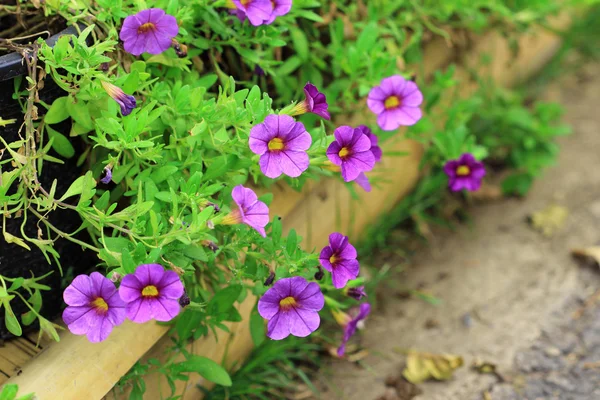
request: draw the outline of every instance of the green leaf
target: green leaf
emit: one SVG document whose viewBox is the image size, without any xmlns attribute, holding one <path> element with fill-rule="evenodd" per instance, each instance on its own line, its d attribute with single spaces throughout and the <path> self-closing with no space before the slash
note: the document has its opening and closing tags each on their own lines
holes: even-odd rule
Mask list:
<svg viewBox="0 0 600 400">
<path fill-rule="evenodd" d="M 205 357 L 192 355 L 189 359 L 177 365 L 176 370 L 183 372 L 195 372 L 199 374 L 204 378 L 210 381 L 223 386 L 232 386 L 232 381 L 228 373 L 222 366 L 210 359 Z"/>
<path fill-rule="evenodd" d="M 231 285 L 217 292 L 210 301 L 207 306 L 207 310 L 208 310 L 216 314 L 224 313 L 229 311 L 239 296 L 243 287 L 240 285 Z"/>
<path fill-rule="evenodd" d="M 68 111 L 73 120 L 86 129 L 86 132 L 91 131 L 94 127 L 90 114 L 90 106 L 82 101 L 75 102 L 71 97 L 66 103 Z"/>
<path fill-rule="evenodd" d="M 297 247 L 298 241 L 297 234 L 294 228 L 289 231 L 286 244 L 286 250 L 287 254 L 291 257 L 294 254 Z"/>
<path fill-rule="evenodd" d="M 86 176 L 80 176 L 73 182 L 65 193 L 58 201 L 62 201 L 70 197 L 81 194 L 85 177 Z"/>
<path fill-rule="evenodd" d="M 266 337 L 265 332 L 265 328 L 264 319 L 261 317 L 256 308 L 254 308 L 250 316 L 250 331 L 253 342 L 256 348 L 262 343 L 263 343 Z"/>
<path fill-rule="evenodd" d="M 52 140 L 52 148 L 61 156 L 65 158 L 72 158 L 75 154 L 75 150 L 67 137 L 61 133 L 55 130 L 49 126 L 46 126 L 49 138 Z"/>
<path fill-rule="evenodd" d="M 306 36 L 302 30 L 294 27 L 290 29 L 290 33 L 293 44 L 296 52 L 302 61 L 308 61 L 310 57 L 309 45 Z"/>
<path fill-rule="evenodd" d="M 46 124 L 55 124 L 61 122 L 65 120 L 69 117 L 69 112 L 67 106 L 68 97 L 64 96 L 66 97 L 61 97 L 55 100 L 46 114 L 44 120 Z"/>
<path fill-rule="evenodd" d="M 0 393 L 0 400 L 13 400 L 16 398 L 18 391 L 18 385 L 14 384 L 8 384 L 4 385 L 1 392 Z"/>
<path fill-rule="evenodd" d="M 4 299 L 3 304 L 5 308 L 5 323 L 6 327 L 13 335 L 18 336 L 22 336 L 22 329 L 17 318 L 14 313 L 10 305 L 10 301 Z"/>
<path fill-rule="evenodd" d="M 378 36 L 378 25 L 374 22 L 372 22 L 366 26 L 360 34 L 357 40 L 356 46 L 358 51 L 363 54 L 370 54 L 377 42 Z"/>
</svg>

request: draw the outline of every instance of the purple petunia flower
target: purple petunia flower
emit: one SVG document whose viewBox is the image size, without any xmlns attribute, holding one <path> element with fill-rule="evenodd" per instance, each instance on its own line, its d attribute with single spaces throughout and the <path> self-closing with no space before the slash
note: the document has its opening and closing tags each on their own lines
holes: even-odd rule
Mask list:
<svg viewBox="0 0 600 400">
<path fill-rule="evenodd" d="M 367 296 L 367 295 L 364 289 L 364 286 L 358 286 L 360 287 L 349 288 L 347 291 L 347 295 L 350 297 L 354 298 L 355 300 L 359 300 Z"/>
<path fill-rule="evenodd" d="M 369 303 L 362 303 L 358 308 L 350 309 L 350 316 L 351 318 L 345 326 L 344 329 L 344 333 L 342 341 L 337 351 L 338 356 L 341 357 L 345 354 L 345 349 L 346 345 L 350 338 L 354 335 L 362 320 L 363 320 L 367 317 L 371 310 L 371 307 Z"/>
<path fill-rule="evenodd" d="M 326 96 L 318 90 L 318 88 L 309 82 L 304 86 L 305 99 L 294 106 L 290 111 L 290 115 L 299 115 L 311 112 L 327 120 L 330 120 L 330 115 L 328 111 L 328 104 L 326 100 Z"/>
<path fill-rule="evenodd" d="M 136 100 L 133 96 L 125 94 L 122 89 L 108 82 L 102 81 L 101 83 L 103 87 L 110 97 L 114 99 L 119 105 L 123 116 L 129 115 L 136 106 Z"/>
<path fill-rule="evenodd" d="M 459 191 L 463 189 L 470 191 L 475 191 L 480 188 L 481 182 L 486 173 L 485 168 L 483 163 L 476 160 L 473 155 L 469 153 L 465 153 L 460 156 L 458 160 L 452 160 L 447 162 L 444 166 L 444 171 L 449 178 L 449 188 L 453 191 Z"/>
<path fill-rule="evenodd" d="M 232 192 L 232 197 L 234 201 L 238 206 L 238 210 L 234 210 L 221 221 L 222 224 L 229 225 L 243 223 L 255 229 L 261 236 L 266 237 L 266 233 L 264 227 L 269 223 L 269 207 L 263 202 L 258 200 L 257 196 L 254 191 L 241 185 L 237 185 Z"/>
<path fill-rule="evenodd" d="M 134 274 L 129 274 L 123 277 L 119 290 L 119 295 L 127 304 L 127 318 L 137 323 L 144 323 L 153 319 L 160 321 L 169 321 L 176 317 L 180 311 L 179 299 L 183 296 L 184 288 L 182 283 L 178 274 L 173 271 L 165 270 L 163 266 L 159 264 L 144 264 L 137 267 Z"/>
<path fill-rule="evenodd" d="M 64 311 L 62 317 L 70 332 L 76 335 L 86 335 L 89 341 L 95 343 L 105 340 L 109 335 L 114 327 L 124 322 L 126 312 L 125 303 L 119 296 L 113 282 L 96 271 L 88 275 L 78 275 L 66 289 L 63 294 L 64 301 L 68 306 Z"/>
<path fill-rule="evenodd" d="M 237 9 L 243 12 L 253 26 L 257 26 L 265 24 L 267 20 L 270 20 L 274 5 L 271 0 L 233 0 L 233 3 Z M 240 13 L 237 14 L 239 19 L 243 21 L 240 17 Z"/>
<path fill-rule="evenodd" d="M 336 232 L 329 235 L 329 240 L 330 244 L 322 249 L 319 257 L 319 261 L 322 267 L 331 273 L 334 287 L 338 289 L 343 288 L 349 280 L 355 279 L 358 276 L 360 267 L 359 262 L 356 260 L 357 252 L 353 245 L 349 244 L 348 237 Z"/>
<path fill-rule="evenodd" d="M 263 123 L 254 126 L 251 130 L 249 140 L 249 146 L 252 152 L 261 156 L 259 162 L 261 170 L 268 178 L 278 178 L 282 173 L 291 177 L 297 177 L 309 167 L 309 158 L 306 152 L 313 140 L 302 123 L 296 121 L 288 115 L 277 115 L 273 114 L 267 116 Z"/>
<path fill-rule="evenodd" d="M 320 318 L 318 312 L 324 307 L 324 297 L 318 284 L 314 282 L 308 282 L 304 277 L 293 277 L 279 280 L 258 300 L 258 312 L 263 318 L 268 320 L 267 336 L 274 340 L 281 340 L 290 335 L 301 337 L 306 337 L 316 330 L 320 324 Z"/>
<path fill-rule="evenodd" d="M 367 104 L 371 111 L 378 115 L 377 122 L 381 129 L 388 131 L 397 129 L 401 126 L 408 126 L 413 125 L 422 118 L 422 113 L 419 107 L 423 100 L 422 94 L 415 83 L 407 80 L 398 75 L 382 79 L 380 86 L 373 87 L 368 95 Z"/>
<path fill-rule="evenodd" d="M 119 36 L 124 43 L 124 47 L 126 51 L 133 55 L 138 56 L 145 52 L 152 54 L 159 54 L 167 50 L 172 45 L 172 38 L 178 34 L 179 28 L 175 17 L 167 14 L 161 8 L 152 8 L 138 12 L 137 14 L 128 16 L 124 21 Z"/>
<path fill-rule="evenodd" d="M 268 19 L 263 23 L 267 24 L 271 24 L 277 18 L 275 17 L 286 15 L 291 10 L 292 4 L 292 0 L 271 0 L 273 6 L 273 10 L 269 19 Z"/>
<path fill-rule="evenodd" d="M 380 162 L 382 157 L 382 151 L 379 145 L 378 144 L 378 137 L 372 132 L 370 128 L 364 125 L 361 125 L 357 127 L 357 129 L 361 129 L 364 134 L 368 137 L 371 142 L 371 150 L 373 153 L 376 162 Z"/>
<path fill-rule="evenodd" d="M 112 171 L 110 167 L 111 166 L 105 166 L 103 170 L 104 178 L 103 176 L 100 180 L 101 183 L 106 184 L 110 183 L 112 179 Z"/>
<path fill-rule="evenodd" d="M 348 126 L 340 126 L 334 131 L 335 141 L 330 144 L 327 150 L 327 158 L 334 164 L 340 166 L 343 179 L 347 182 L 355 180 L 361 172 L 366 172 L 371 170 L 375 164 L 375 157 L 371 150 L 371 142 L 361 129 L 355 128 Z"/>
</svg>

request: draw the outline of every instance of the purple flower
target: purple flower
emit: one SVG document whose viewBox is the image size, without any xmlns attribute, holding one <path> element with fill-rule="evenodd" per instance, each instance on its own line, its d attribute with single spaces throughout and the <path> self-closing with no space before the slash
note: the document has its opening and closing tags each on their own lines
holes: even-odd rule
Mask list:
<svg viewBox="0 0 600 400">
<path fill-rule="evenodd" d="M 297 177 L 309 167 L 309 158 L 306 152 L 313 140 L 302 123 L 296 121 L 288 115 L 277 115 L 273 114 L 267 116 L 263 123 L 254 126 L 251 130 L 249 140 L 249 146 L 252 152 L 261 156 L 259 162 L 261 170 L 268 178 L 278 178 L 282 173 L 291 177 Z"/>
<path fill-rule="evenodd" d="M 314 282 L 308 282 L 304 277 L 293 277 L 279 280 L 258 300 L 258 312 L 263 318 L 268 320 L 267 336 L 274 340 L 281 340 L 291 334 L 298 337 L 306 337 L 316 330 L 321 322 L 318 312 L 324 307 L 324 297 L 318 284 Z"/>
<path fill-rule="evenodd" d="M 470 191 L 475 191 L 480 188 L 481 182 L 486 173 L 485 168 L 483 163 L 476 160 L 473 155 L 469 153 L 465 153 L 460 156 L 458 160 L 452 160 L 447 162 L 444 166 L 444 171 L 449 178 L 448 186 L 453 191 L 459 191 L 463 189 Z"/>
<path fill-rule="evenodd" d="M 371 111 L 378 115 L 377 122 L 381 129 L 388 131 L 397 129 L 401 126 L 408 126 L 413 125 L 422 118 L 422 113 L 419 107 L 423 100 L 422 94 L 414 82 L 405 80 L 402 76 L 397 75 L 382 79 L 380 86 L 373 87 L 368 95 L 367 104 Z"/>
<path fill-rule="evenodd" d="M 232 197 L 234 201 L 238 206 L 238 210 L 234 210 L 223 219 L 221 223 L 227 225 L 243 223 L 255 229 L 261 236 L 266 237 L 266 233 L 264 227 L 269 223 L 269 207 L 263 202 L 258 200 L 257 195 L 251 189 L 246 188 L 242 185 L 237 185 L 232 192 Z"/>
<path fill-rule="evenodd" d="M 292 0 L 271 0 L 273 6 L 273 10 L 269 19 L 268 19 L 263 23 L 267 24 L 271 24 L 276 18 L 276 17 L 285 15 L 291 10 L 292 4 Z"/>
<path fill-rule="evenodd" d="M 364 125 L 361 125 L 357 127 L 357 129 L 361 129 L 364 134 L 368 137 L 371 142 L 371 150 L 373 153 L 376 162 L 380 162 L 382 157 L 382 151 L 378 144 L 378 137 L 372 132 L 370 128 Z"/>
<path fill-rule="evenodd" d="M 179 28 L 175 17 L 167 14 L 161 8 L 153 8 L 139 11 L 137 14 L 128 16 L 124 21 L 120 33 L 120 38 L 124 43 L 124 47 L 126 51 L 133 55 L 138 56 L 145 52 L 152 54 L 159 54 L 167 50 L 172 45 L 172 38 L 178 34 Z"/>
<path fill-rule="evenodd" d="M 129 115 L 136 106 L 136 100 L 133 96 L 125 94 L 122 89 L 108 82 L 102 81 L 101 83 L 106 92 L 119 104 L 121 111 L 122 115 L 125 116 Z"/>
<path fill-rule="evenodd" d="M 355 333 L 358 327 L 359 323 L 367 317 L 371 310 L 371 307 L 369 303 L 362 303 L 358 308 L 350 309 L 351 318 L 344 328 L 344 333 L 342 341 L 337 351 L 338 356 L 341 357 L 345 354 L 345 349 L 346 345 L 349 340 Z"/>
<path fill-rule="evenodd" d="M 176 317 L 180 311 L 179 301 L 185 290 L 178 274 L 173 271 L 167 271 L 161 264 L 144 264 L 137 267 L 134 274 L 129 274 L 123 277 L 119 290 L 119 295 L 127 304 L 127 318 L 137 323 L 144 323 L 153 319 L 160 321 L 169 321 Z"/>
<path fill-rule="evenodd" d="M 266 21 L 270 19 L 272 14 L 274 5 L 271 0 L 232 0 L 237 9 L 243 12 L 253 26 L 258 26 L 266 23 Z M 242 20 L 238 12 L 238 18 Z"/>
<path fill-rule="evenodd" d="M 354 298 L 355 300 L 359 300 L 367 296 L 367 295 L 364 289 L 364 286 L 361 286 L 353 288 L 348 288 L 347 293 L 348 296 Z"/>
<path fill-rule="evenodd" d="M 109 335 L 114 327 L 124 322 L 125 318 L 125 303 L 119 296 L 113 282 L 96 271 L 88 275 L 78 275 L 66 289 L 63 294 L 64 301 L 68 306 L 64 311 L 62 317 L 70 332 L 76 335 L 86 335 L 89 341 L 95 343 L 105 340 Z"/>
<path fill-rule="evenodd" d="M 358 261 L 356 260 L 357 252 L 353 245 L 348 242 L 348 237 L 336 232 L 329 235 L 329 240 L 330 244 L 322 249 L 319 257 L 319 261 L 323 268 L 332 273 L 333 286 L 338 289 L 343 288 L 349 280 L 355 279 L 358 275 L 360 266 Z"/>
<path fill-rule="evenodd" d="M 255 75 L 260 76 L 265 76 L 265 72 L 257 63 L 255 66 L 254 73 Z"/>
<path fill-rule="evenodd" d="M 355 128 L 348 126 L 340 126 L 334 131 L 335 141 L 330 144 L 327 150 L 327 158 L 334 164 L 341 167 L 341 171 L 344 181 L 349 182 L 355 180 L 361 172 L 366 172 L 371 170 L 375 164 L 375 157 L 371 150 L 371 142 L 361 129 Z"/>
<path fill-rule="evenodd" d="M 326 101 L 326 96 L 318 90 L 318 88 L 309 82 L 304 86 L 305 100 L 298 103 L 290 110 L 290 115 L 299 115 L 311 112 L 318 115 L 327 120 L 331 119 L 328 110 L 328 105 Z"/>
<path fill-rule="evenodd" d="M 103 170 L 104 178 L 103 176 L 100 180 L 101 183 L 106 184 L 110 183 L 112 179 L 112 171 L 110 167 L 111 166 L 105 166 Z"/>
</svg>

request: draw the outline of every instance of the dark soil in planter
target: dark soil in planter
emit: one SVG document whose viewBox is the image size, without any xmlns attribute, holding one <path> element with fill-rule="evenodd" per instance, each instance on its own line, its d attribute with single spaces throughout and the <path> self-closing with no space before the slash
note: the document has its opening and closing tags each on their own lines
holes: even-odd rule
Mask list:
<svg viewBox="0 0 600 400">
<path fill-rule="evenodd" d="M 7 277 L 39 277 L 53 270 L 51 275 L 41 282 L 51 287 L 52 291 L 42 292 L 43 302 L 41 313 L 44 317 L 51 319 L 60 315 L 63 304 L 62 297 L 62 278 L 57 264 L 53 261 L 49 264 L 39 249 L 34 245 L 30 245 L 31 251 L 16 245 L 7 243 L 0 234 L 0 274 Z M 26 71 L 20 55 L 15 52 L 0 56 L 0 116 L 5 119 L 17 119 L 15 123 L 0 128 L 0 135 L 9 143 L 19 139 L 19 131 L 24 119 L 22 109 L 18 101 L 12 98 L 19 77 L 24 77 Z M 60 197 L 75 179 L 82 174 L 81 168 L 76 165 L 77 155 L 61 164 L 45 162 L 42 169 L 38 174 L 41 185 L 48 191 L 53 181 L 57 179 L 56 198 Z M 61 266 L 65 274 L 69 271 L 75 274 L 92 267 L 98 260 L 93 252 L 83 250 L 80 246 L 65 239 L 58 239 L 53 246 L 60 255 Z M 68 233 L 75 231 L 80 226 L 81 221 L 77 213 L 70 210 L 58 209 L 48 216 L 48 221 L 62 231 Z M 46 78 L 43 89 L 39 91 L 40 99 L 50 105 L 57 98 L 67 94 L 50 78 Z M 46 227 L 30 212 L 23 231 L 28 237 L 37 238 L 38 226 L 46 233 Z M 21 238 L 22 218 L 13 215 L 6 222 L 5 231 Z M 20 301 L 14 300 L 11 304 L 17 317 L 28 310 L 27 306 Z M 86 145 L 80 138 L 70 138 L 77 154 L 82 154 Z M 53 127 L 68 137 L 71 124 L 68 120 Z M 0 338 L 4 339 L 12 336 L 1 322 L 0 325 Z M 77 238 L 84 241 L 89 240 L 86 233 L 82 231 Z M 49 44 L 54 44 L 60 35 L 56 35 L 47 40 Z M 4 32 L 4 22 L 7 17 L 1 17 L 0 28 Z M 61 33 L 76 33 L 75 29 L 71 27 Z M 21 79 L 20 90 L 24 90 L 25 79 Z M 40 115 L 45 112 L 45 107 L 38 106 Z M 0 321 L 4 320 L 3 307 L 0 311 Z M 16 191 L 16 181 L 8 193 Z M 10 164 L 4 164 L 3 169 L 10 168 Z M 56 154 L 50 154 L 57 158 L 62 158 Z M 23 328 L 33 330 L 35 326 Z M 0 0 L 0 4 L 6 4 L 6 1 Z M 4 222 L 0 217 L 0 226 Z M 23 128 L 21 135 L 26 135 Z M 3 156 L 8 158 L 8 151 Z M 21 293 L 27 298 L 27 293 Z"/>
</svg>

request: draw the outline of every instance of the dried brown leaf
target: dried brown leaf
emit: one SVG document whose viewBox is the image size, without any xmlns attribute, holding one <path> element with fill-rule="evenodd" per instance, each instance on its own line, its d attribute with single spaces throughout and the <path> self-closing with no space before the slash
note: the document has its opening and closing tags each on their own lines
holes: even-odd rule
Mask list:
<svg viewBox="0 0 600 400">
<path fill-rule="evenodd" d="M 437 354 L 425 353 L 413 351 L 409 351 L 407 357 L 406 367 L 403 372 L 403 376 L 410 382 L 415 384 L 432 379 L 441 381 L 450 379 L 456 369 L 463 365 L 463 361 L 462 357 L 448 354 Z"/>
<path fill-rule="evenodd" d="M 590 246 L 592 247 L 580 248 L 576 248 L 571 250 L 571 254 L 575 257 L 580 259 L 594 263 L 595 266 L 600 266 L 600 246 Z"/>
<path fill-rule="evenodd" d="M 544 209 L 533 213 L 530 217 L 530 222 L 532 227 L 542 233 L 544 236 L 549 237 L 555 233 L 565 224 L 568 214 L 568 209 L 558 205 L 550 205 Z"/>
</svg>

